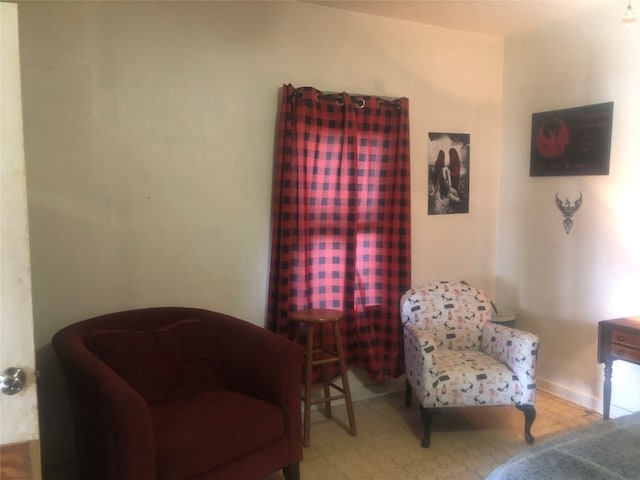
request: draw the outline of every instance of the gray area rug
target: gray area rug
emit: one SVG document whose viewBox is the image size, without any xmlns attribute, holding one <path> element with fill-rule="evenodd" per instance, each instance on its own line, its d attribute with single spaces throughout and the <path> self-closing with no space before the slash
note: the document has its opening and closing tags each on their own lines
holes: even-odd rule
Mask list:
<svg viewBox="0 0 640 480">
<path fill-rule="evenodd" d="M 640 412 L 602 422 L 570 432 L 536 446 L 512 458 L 494 470 L 485 480 L 640 480 Z"/>
</svg>

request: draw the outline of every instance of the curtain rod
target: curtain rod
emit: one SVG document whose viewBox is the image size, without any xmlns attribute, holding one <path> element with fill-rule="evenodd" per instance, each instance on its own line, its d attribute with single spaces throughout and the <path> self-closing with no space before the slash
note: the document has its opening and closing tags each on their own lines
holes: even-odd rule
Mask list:
<svg viewBox="0 0 640 480">
<path fill-rule="evenodd" d="M 324 91 L 320 91 L 320 94 L 329 96 L 332 95 L 341 95 L 344 93 L 352 97 L 372 97 L 387 101 L 394 101 L 398 100 L 403 97 L 393 97 L 378 95 L 368 94 L 354 93 L 340 92 Z"/>
<path fill-rule="evenodd" d="M 294 87 L 295 92 L 298 93 L 298 91 L 306 88 L 310 88 L 317 91 L 321 95 L 326 96 L 330 96 L 346 94 L 352 97 L 371 97 L 379 99 L 390 102 L 397 101 L 405 97 L 394 97 L 371 94 L 352 93 L 348 93 L 343 91 L 322 91 L 317 89 L 313 87 Z"/>
</svg>

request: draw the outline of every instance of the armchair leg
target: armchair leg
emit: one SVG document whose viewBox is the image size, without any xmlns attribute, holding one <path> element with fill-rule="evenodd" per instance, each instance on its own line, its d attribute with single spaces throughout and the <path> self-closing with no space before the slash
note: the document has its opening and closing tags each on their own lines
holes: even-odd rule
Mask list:
<svg viewBox="0 0 640 480">
<path fill-rule="evenodd" d="M 300 480 L 300 467 L 299 463 L 295 463 L 284 467 L 283 470 L 283 474 L 286 480 Z"/>
<path fill-rule="evenodd" d="M 535 439 L 531 433 L 531 427 L 536 417 L 536 411 L 534 405 L 528 404 L 517 404 L 516 407 L 524 413 L 525 420 L 524 435 L 527 443 L 532 444 Z"/>
<path fill-rule="evenodd" d="M 430 441 L 432 418 L 433 415 L 440 412 L 440 409 L 436 408 L 430 408 L 420 407 L 421 418 L 422 422 L 424 431 L 423 438 L 420 445 L 424 448 L 428 448 L 430 445 Z"/>
<path fill-rule="evenodd" d="M 410 407 L 412 402 L 412 388 L 408 380 L 405 380 L 405 405 L 406 407 Z"/>
</svg>

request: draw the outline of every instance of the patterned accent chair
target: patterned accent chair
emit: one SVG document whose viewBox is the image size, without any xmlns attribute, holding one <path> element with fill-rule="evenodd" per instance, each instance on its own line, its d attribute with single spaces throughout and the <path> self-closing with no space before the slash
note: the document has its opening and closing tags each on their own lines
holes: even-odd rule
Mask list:
<svg viewBox="0 0 640 480">
<path fill-rule="evenodd" d="M 463 282 L 441 281 L 410 289 L 401 298 L 401 318 L 403 323 L 406 378 L 405 404 L 410 407 L 414 391 L 421 404 L 421 417 L 424 428 L 423 447 L 429 447 L 432 415 L 442 408 L 481 406 L 515 405 L 525 416 L 524 437 L 529 444 L 535 440 L 530 431 L 536 415 L 534 404 L 536 391 L 535 374 L 539 339 L 537 335 L 490 322 L 493 304 L 481 290 Z"/>
</svg>

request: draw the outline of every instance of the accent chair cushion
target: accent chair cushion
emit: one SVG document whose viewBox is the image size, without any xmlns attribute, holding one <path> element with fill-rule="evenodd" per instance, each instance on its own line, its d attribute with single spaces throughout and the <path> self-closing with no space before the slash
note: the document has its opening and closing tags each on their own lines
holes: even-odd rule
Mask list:
<svg viewBox="0 0 640 480">
<path fill-rule="evenodd" d="M 433 355 L 437 368 L 430 371 L 436 395 L 434 406 L 440 407 L 482 405 L 502 405 L 521 402 L 522 393 L 519 379 L 510 369 L 487 354 L 473 350 L 460 351 L 444 349 L 439 349 Z"/>
</svg>

